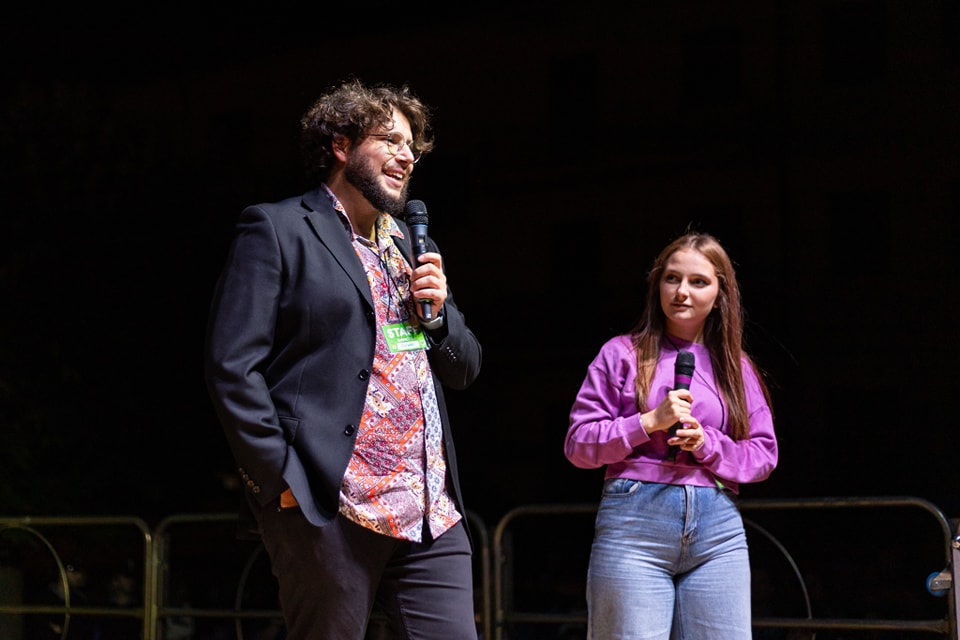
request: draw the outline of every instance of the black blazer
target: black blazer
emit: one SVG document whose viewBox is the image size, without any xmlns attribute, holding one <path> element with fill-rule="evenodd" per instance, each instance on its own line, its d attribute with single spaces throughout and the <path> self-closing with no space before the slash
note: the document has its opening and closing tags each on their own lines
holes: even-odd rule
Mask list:
<svg viewBox="0 0 960 640">
<path fill-rule="evenodd" d="M 325 192 L 319 188 L 300 197 L 247 207 L 241 214 L 223 272 L 216 285 L 210 312 L 205 351 L 205 377 L 212 400 L 240 473 L 249 504 L 257 521 L 258 510 L 276 501 L 289 485 L 307 520 L 320 527 L 336 516 L 342 479 L 353 450 L 374 359 L 376 323 L 372 299 L 365 272 L 341 220 Z M 442 312 L 445 326 L 427 333 L 429 358 L 440 410 L 448 465 L 448 487 L 456 504 L 464 515 L 454 444 L 443 394 L 443 385 L 458 390 L 468 387 L 478 376 L 482 358 L 481 347 L 449 293 Z M 407 239 L 394 241 L 411 263 L 410 236 L 404 223 L 397 221 Z M 435 242 L 427 238 L 429 251 L 438 251 Z"/>
</svg>

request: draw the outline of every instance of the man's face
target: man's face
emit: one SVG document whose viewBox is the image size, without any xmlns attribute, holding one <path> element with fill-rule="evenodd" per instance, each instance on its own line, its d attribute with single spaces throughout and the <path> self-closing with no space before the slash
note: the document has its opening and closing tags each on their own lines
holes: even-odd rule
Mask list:
<svg viewBox="0 0 960 640">
<path fill-rule="evenodd" d="M 399 133 L 406 142 L 413 141 L 409 122 L 403 114 L 394 110 L 394 128 L 376 132 L 360 141 L 349 153 L 344 170 L 344 178 L 359 191 L 377 210 L 394 215 L 402 213 L 406 202 L 410 176 L 414 167 L 414 157 L 409 145 L 396 149 L 397 145 L 391 145 L 381 134 L 392 134 Z"/>
</svg>

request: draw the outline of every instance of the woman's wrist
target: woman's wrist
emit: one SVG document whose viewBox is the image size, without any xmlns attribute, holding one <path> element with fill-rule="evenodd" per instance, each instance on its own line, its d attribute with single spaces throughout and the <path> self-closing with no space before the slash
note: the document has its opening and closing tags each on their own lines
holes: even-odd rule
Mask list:
<svg viewBox="0 0 960 640">
<path fill-rule="evenodd" d="M 639 414 L 640 425 L 643 430 L 648 434 L 652 432 L 653 425 L 651 419 L 644 417 L 648 414 L 643 414 Z"/>
</svg>

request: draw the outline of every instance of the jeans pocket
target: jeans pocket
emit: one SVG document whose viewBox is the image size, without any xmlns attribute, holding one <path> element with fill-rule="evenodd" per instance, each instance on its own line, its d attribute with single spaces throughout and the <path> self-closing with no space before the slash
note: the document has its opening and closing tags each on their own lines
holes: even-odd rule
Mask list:
<svg viewBox="0 0 960 640">
<path fill-rule="evenodd" d="M 635 493 L 643 484 L 641 481 L 627 478 L 612 478 L 605 481 L 602 492 L 602 497 L 608 497 L 629 496 Z"/>
</svg>

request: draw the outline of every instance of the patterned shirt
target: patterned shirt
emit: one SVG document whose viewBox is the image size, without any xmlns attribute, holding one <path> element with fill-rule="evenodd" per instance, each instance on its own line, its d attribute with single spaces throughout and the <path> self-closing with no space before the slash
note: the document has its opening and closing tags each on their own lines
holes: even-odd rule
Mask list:
<svg viewBox="0 0 960 640">
<path fill-rule="evenodd" d="M 339 512 L 345 517 L 369 529 L 392 537 L 420 542 L 423 536 L 423 524 L 427 521 L 432 537 L 437 537 L 462 519 L 445 487 L 446 467 L 442 441 L 442 426 L 428 359 L 423 348 L 392 353 L 382 330 L 386 325 L 409 323 L 414 330 L 420 330 L 410 289 L 411 268 L 393 242 L 393 236 L 404 237 L 389 214 L 381 214 L 376 225 L 376 243 L 355 234 L 342 206 L 331 193 L 335 205 L 352 237 L 353 246 L 364 267 L 371 290 L 378 329 L 373 367 L 356 442 L 341 487 Z"/>
</svg>

